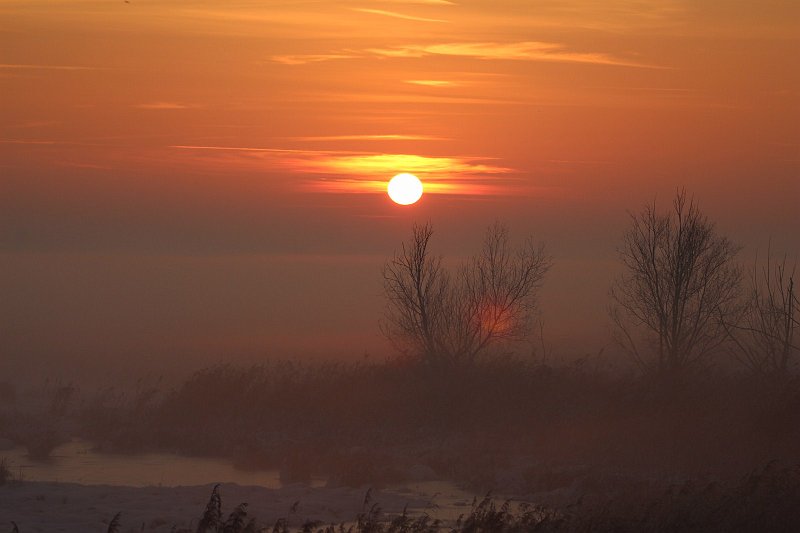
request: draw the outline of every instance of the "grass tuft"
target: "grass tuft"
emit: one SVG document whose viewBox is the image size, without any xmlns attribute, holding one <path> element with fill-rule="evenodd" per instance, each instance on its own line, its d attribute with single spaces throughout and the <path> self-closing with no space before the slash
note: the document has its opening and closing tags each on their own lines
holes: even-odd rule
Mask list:
<svg viewBox="0 0 800 533">
<path fill-rule="evenodd" d="M 119 533 L 121 525 L 121 514 L 119 511 L 111 520 L 107 529 L 107 533 Z"/>
<path fill-rule="evenodd" d="M 221 497 L 219 493 L 219 484 L 216 484 L 212 490 L 212 493 L 208 502 L 204 513 L 198 524 L 197 533 L 216 533 L 222 525 L 222 506 Z"/>
</svg>

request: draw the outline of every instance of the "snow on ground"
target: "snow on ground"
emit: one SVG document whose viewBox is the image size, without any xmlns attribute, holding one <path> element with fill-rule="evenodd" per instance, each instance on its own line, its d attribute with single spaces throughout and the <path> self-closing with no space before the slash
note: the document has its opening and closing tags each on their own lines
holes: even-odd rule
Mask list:
<svg viewBox="0 0 800 533">
<path fill-rule="evenodd" d="M 214 485 L 167 487 L 123 487 L 117 486 L 25 481 L 0 487 L 0 531 L 11 531 L 11 520 L 18 524 L 20 533 L 56 532 L 85 533 L 104 533 L 114 515 L 121 511 L 121 533 L 148 531 L 169 532 L 174 526 L 194 529 L 203 513 Z M 290 525 L 300 525 L 306 520 L 321 520 L 327 523 L 336 523 L 353 520 L 364 507 L 365 489 L 339 488 L 315 488 L 303 485 L 291 485 L 280 488 L 268 488 L 225 483 L 219 486 L 223 513 L 226 517 L 239 503 L 248 502 L 248 516 L 257 517 L 258 524 L 272 526 L 278 518 L 289 518 Z M 430 499 L 411 490 L 401 492 L 372 490 L 370 496 L 373 503 L 378 502 L 386 514 L 400 513 L 407 504 L 410 511 L 422 512 L 431 506 Z M 293 514 L 290 510 L 295 502 L 300 502 Z"/>
</svg>

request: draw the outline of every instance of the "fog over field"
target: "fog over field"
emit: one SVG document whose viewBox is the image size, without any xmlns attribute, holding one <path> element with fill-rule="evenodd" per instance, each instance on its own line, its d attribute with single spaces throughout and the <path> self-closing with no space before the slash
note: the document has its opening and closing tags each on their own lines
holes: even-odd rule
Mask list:
<svg viewBox="0 0 800 533">
<path fill-rule="evenodd" d="M 800 7 L 796 2 L 519 0 L 180 1 L 176 0 L 0 0 L 0 531 L 33 531 L 315 531 L 788 531 L 800 529 L 800 306 L 797 289 L 800 218 Z"/>
</svg>

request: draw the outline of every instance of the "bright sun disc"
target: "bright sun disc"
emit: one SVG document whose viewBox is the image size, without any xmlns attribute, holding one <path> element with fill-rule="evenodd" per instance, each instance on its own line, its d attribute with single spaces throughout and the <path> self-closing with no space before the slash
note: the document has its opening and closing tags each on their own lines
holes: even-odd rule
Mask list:
<svg viewBox="0 0 800 533">
<path fill-rule="evenodd" d="M 421 181 L 414 175 L 407 173 L 402 173 L 393 177 L 388 184 L 388 196 L 396 203 L 402 205 L 407 205 L 412 204 L 418 201 L 422 195 L 423 191 L 423 186 Z"/>
</svg>

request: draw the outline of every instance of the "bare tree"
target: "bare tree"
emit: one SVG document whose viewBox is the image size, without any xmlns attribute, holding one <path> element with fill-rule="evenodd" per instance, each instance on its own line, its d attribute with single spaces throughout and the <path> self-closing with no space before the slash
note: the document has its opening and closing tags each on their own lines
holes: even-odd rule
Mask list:
<svg viewBox="0 0 800 533">
<path fill-rule="evenodd" d="M 474 361 L 491 346 L 504 341 L 522 340 L 528 335 L 537 290 L 551 263 L 542 245 L 536 245 L 530 240 L 517 250 L 511 250 L 507 228 L 497 223 L 488 229 L 482 250 L 453 275 L 443 268 L 441 258 L 430 255 L 429 243 L 433 232 L 431 225 L 414 226 L 411 239 L 383 267 L 384 289 L 389 304 L 382 330 L 404 354 L 419 358 L 431 366 L 444 366 Z"/>
<path fill-rule="evenodd" d="M 407 243 L 403 243 L 400 251 L 395 253 L 392 259 L 386 262 L 383 268 L 384 289 L 388 302 L 386 321 L 382 326 L 384 332 L 405 354 L 418 356 L 427 361 L 435 361 L 440 357 L 443 325 L 445 318 L 446 301 L 450 298 L 450 275 L 441 267 L 442 259 L 431 255 L 429 244 L 433 231 L 432 227 L 429 223 L 422 226 L 414 225 L 411 240 Z"/>
<path fill-rule="evenodd" d="M 623 237 L 623 246 L 617 251 L 625 269 L 612 286 L 611 294 L 613 301 L 611 313 L 615 326 L 617 341 L 631 353 L 643 368 L 664 375 L 679 375 L 705 359 L 724 343 L 727 337 L 723 321 L 735 311 L 741 280 L 741 271 L 733 260 L 739 248 L 726 238 L 718 235 L 712 223 L 702 214 L 694 201 L 687 201 L 686 192 L 677 192 L 670 213 L 657 213 L 655 203 L 646 206 L 640 214 L 631 214 L 631 225 Z"/>
<path fill-rule="evenodd" d="M 781 262 L 773 263 L 768 249 L 765 265 L 759 268 L 757 258 L 750 274 L 748 296 L 740 317 L 734 322 L 724 322 L 727 332 L 734 344 L 736 357 L 753 372 L 763 376 L 786 376 L 796 364 L 800 348 L 795 340 L 795 331 L 800 325 L 800 301 L 796 295 L 794 281 L 795 268 L 788 270 L 785 255 Z"/>
</svg>

